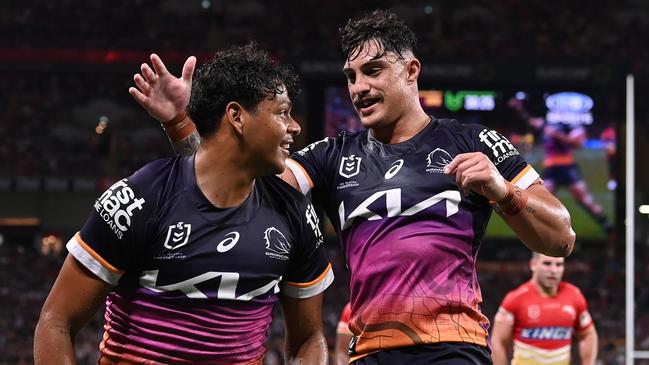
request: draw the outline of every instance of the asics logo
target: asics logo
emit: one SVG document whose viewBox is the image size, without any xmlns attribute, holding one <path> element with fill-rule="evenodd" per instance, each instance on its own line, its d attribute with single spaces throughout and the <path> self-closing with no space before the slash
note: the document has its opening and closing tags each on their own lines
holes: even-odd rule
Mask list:
<svg viewBox="0 0 649 365">
<path fill-rule="evenodd" d="M 399 171 L 403 165 L 404 163 L 403 159 L 399 159 L 394 162 L 393 163 L 389 170 L 385 173 L 384 177 L 387 181 L 388 180 L 394 177 Z"/>
<path fill-rule="evenodd" d="M 224 253 L 228 251 L 234 247 L 238 241 L 240 236 L 239 232 L 234 231 L 226 234 L 226 238 L 221 241 L 217 244 L 217 251 L 220 253 Z"/>
</svg>

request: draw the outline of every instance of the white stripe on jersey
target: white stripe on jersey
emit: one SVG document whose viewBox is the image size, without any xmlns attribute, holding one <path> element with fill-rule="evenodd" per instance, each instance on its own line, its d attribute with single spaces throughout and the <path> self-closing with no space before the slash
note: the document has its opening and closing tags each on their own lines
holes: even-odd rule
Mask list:
<svg viewBox="0 0 649 365">
<path fill-rule="evenodd" d="M 299 185 L 301 191 L 305 196 L 310 192 L 311 188 L 309 181 L 309 179 L 304 170 L 298 163 L 290 159 L 286 159 L 286 165 L 293 173 Z"/>
<path fill-rule="evenodd" d="M 281 292 L 286 295 L 295 298 L 309 298 L 321 293 L 330 286 L 334 279 L 334 276 L 331 264 L 329 264 L 326 270 L 326 274 L 323 272 L 323 277 L 307 286 L 283 281 L 281 285 Z"/>
<path fill-rule="evenodd" d="M 66 247 L 70 254 L 86 268 L 98 277 L 109 284 L 116 285 L 122 276 L 123 275 L 112 271 L 105 267 L 82 246 L 78 241 L 76 235 L 70 239 L 66 245 Z"/>
<path fill-rule="evenodd" d="M 517 176 L 512 181 L 517 181 L 513 184 L 521 189 L 526 189 L 531 186 L 533 182 L 537 180 L 540 176 L 532 166 L 528 164 L 528 168 L 526 168 Z"/>
</svg>

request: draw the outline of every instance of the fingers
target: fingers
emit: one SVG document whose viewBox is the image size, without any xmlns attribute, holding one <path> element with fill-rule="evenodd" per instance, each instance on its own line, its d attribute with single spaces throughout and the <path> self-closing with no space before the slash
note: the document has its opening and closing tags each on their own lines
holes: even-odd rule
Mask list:
<svg viewBox="0 0 649 365">
<path fill-rule="evenodd" d="M 149 95 L 151 91 L 151 87 L 143 78 L 140 74 L 135 74 L 133 78 L 134 82 L 136 86 L 143 94 L 148 95 Z"/>
<path fill-rule="evenodd" d="M 160 76 L 168 74 L 169 72 L 164 64 L 157 54 L 153 53 L 155 54 L 151 54 L 150 58 L 153 68 L 155 71 L 156 75 Z"/>
<path fill-rule="evenodd" d="M 476 156 L 476 153 L 463 153 L 458 155 L 444 168 L 444 172 L 447 174 L 455 174 L 457 167 L 465 161 L 470 159 Z"/>
<path fill-rule="evenodd" d="M 147 83 L 152 84 L 156 82 L 158 78 L 158 77 L 148 64 L 144 63 L 141 66 L 141 71 L 140 73 L 144 79 Z"/>
<path fill-rule="evenodd" d="M 139 104 L 144 107 L 146 105 L 147 97 L 135 87 L 129 87 L 128 91 L 129 93 L 133 98 Z"/>
<path fill-rule="evenodd" d="M 192 56 L 190 56 L 186 61 L 183 67 L 182 72 L 182 76 L 183 81 L 190 82 L 191 84 L 193 73 L 195 68 L 196 62 L 196 57 Z"/>
</svg>

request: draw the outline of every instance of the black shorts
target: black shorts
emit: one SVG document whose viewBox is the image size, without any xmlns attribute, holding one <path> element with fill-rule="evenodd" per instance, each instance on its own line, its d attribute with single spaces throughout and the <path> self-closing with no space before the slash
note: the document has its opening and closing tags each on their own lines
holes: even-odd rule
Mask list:
<svg viewBox="0 0 649 365">
<path fill-rule="evenodd" d="M 543 172 L 542 176 L 543 180 L 548 180 L 553 182 L 557 186 L 565 185 L 569 186 L 583 179 L 579 167 L 575 164 L 571 164 L 569 165 L 557 165 L 546 168 Z"/>
<path fill-rule="evenodd" d="M 353 365 L 398 365 L 402 364 L 413 365 L 488 365 L 492 364 L 490 349 L 474 344 L 455 342 L 447 342 L 434 344 L 413 346 L 381 351 L 372 354 L 351 363 Z"/>
</svg>

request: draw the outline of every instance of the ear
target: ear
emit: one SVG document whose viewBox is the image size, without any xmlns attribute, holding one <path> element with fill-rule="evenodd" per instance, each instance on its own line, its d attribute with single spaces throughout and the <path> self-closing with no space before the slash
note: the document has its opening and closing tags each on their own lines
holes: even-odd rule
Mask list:
<svg viewBox="0 0 649 365">
<path fill-rule="evenodd" d="M 226 105 L 224 119 L 222 122 L 228 123 L 237 134 L 241 135 L 243 134 L 244 122 L 246 112 L 242 105 L 236 102 L 231 102 Z"/>
<path fill-rule="evenodd" d="M 414 83 L 416 83 L 421 70 L 421 64 L 419 60 L 415 58 L 414 58 L 407 60 L 405 66 L 406 77 L 409 84 Z"/>
</svg>

